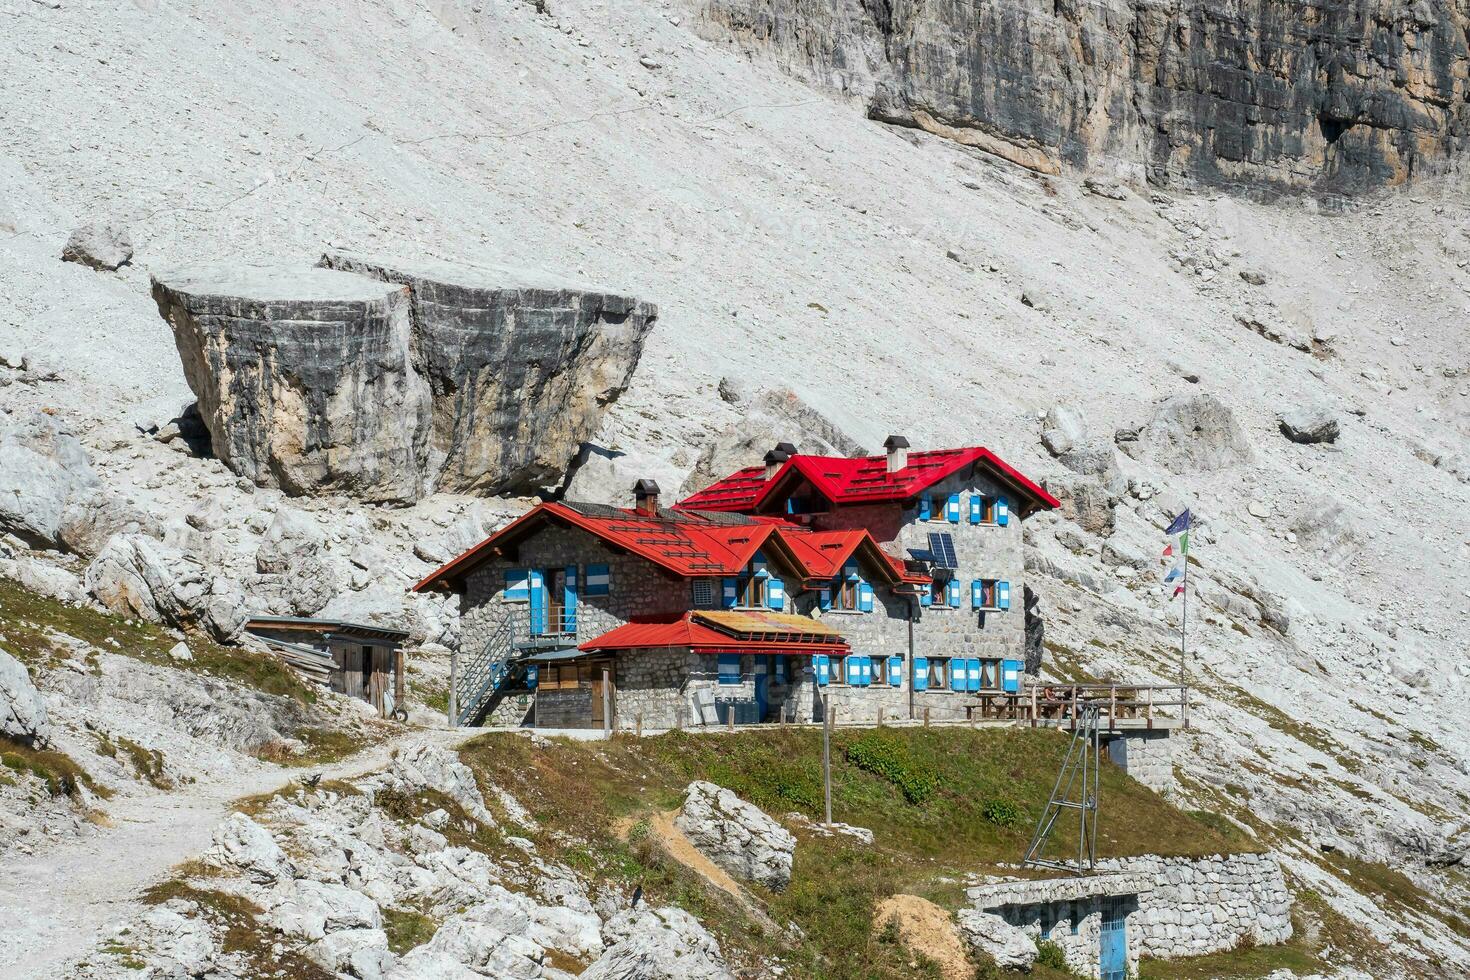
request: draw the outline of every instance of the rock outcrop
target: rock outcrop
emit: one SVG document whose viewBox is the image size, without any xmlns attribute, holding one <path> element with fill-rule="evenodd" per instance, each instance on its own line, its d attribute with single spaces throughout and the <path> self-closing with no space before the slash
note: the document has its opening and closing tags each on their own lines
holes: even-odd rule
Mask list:
<svg viewBox="0 0 1470 980">
<path fill-rule="evenodd" d="M 1470 14 L 1463 5 L 1399 4 L 1358 0 L 1327 8 L 1264 0 L 1233 6 L 1214 0 L 1159 5 L 1136 0 L 1038 5 L 1007 0 L 937 5 L 911 2 L 839 3 L 829 0 L 705 0 L 707 31 L 732 37 L 752 51 L 767 52 L 796 76 L 854 96 L 876 119 L 927 130 L 1043 173 L 1072 169 L 1130 172 L 1160 183 L 1178 179 L 1205 185 L 1348 192 L 1397 183 L 1424 172 L 1443 170 L 1470 130 L 1467 40 Z"/>
<path fill-rule="evenodd" d="M 133 255 L 131 237 L 126 227 L 104 222 L 90 224 L 79 227 L 73 231 L 63 249 L 61 260 L 86 265 L 98 271 L 113 271 L 130 262 Z"/>
<path fill-rule="evenodd" d="M 0 735 L 28 745 L 45 744 L 51 739 L 51 729 L 44 700 L 34 685 L 25 666 L 4 650 L 0 650 Z"/>
<path fill-rule="evenodd" d="M 202 628 L 220 642 L 231 642 L 239 636 L 246 618 L 244 591 L 232 579 L 212 574 L 203 562 L 142 534 L 120 533 L 111 537 L 83 573 L 87 592 L 110 611 L 183 629 Z"/>
<path fill-rule="evenodd" d="M 0 427 L 0 532 L 10 532 L 34 547 L 64 548 L 69 526 L 82 522 L 82 505 L 99 493 L 100 483 L 81 444 L 49 415 L 40 412 Z"/>
<path fill-rule="evenodd" d="M 1146 426 L 1137 432 L 1136 439 L 1118 439 L 1118 446 L 1134 458 L 1148 458 L 1175 474 L 1217 470 L 1251 462 L 1255 458 L 1249 438 L 1229 407 L 1212 395 L 1175 395 L 1161 403 Z"/>
<path fill-rule="evenodd" d="M 1303 444 L 1311 444 L 1336 441 L 1340 433 L 1339 421 L 1331 408 L 1323 404 L 1296 407 L 1281 414 L 1279 421 L 1281 433 L 1292 442 Z"/>
<path fill-rule="evenodd" d="M 584 980 L 730 980 L 732 975 L 725 965 L 717 942 L 694 917 L 680 908 L 624 910 L 604 924 L 603 937 L 610 948 L 581 975 Z"/>
<path fill-rule="evenodd" d="M 169 323 L 216 454 L 237 474 L 295 495 L 341 493 L 371 502 L 410 503 L 435 489 L 469 492 L 529 491 L 557 486 L 608 404 L 626 389 L 657 308 L 628 297 L 538 282 L 512 270 L 431 262 L 384 262 L 328 255 L 315 270 L 213 264 L 159 273 L 153 280 L 154 299 Z"/>
<path fill-rule="evenodd" d="M 161 314 L 171 325 L 189 386 L 196 396 L 216 454 L 235 472 L 263 486 L 276 486 L 291 494 L 341 492 L 370 501 L 411 502 L 423 494 L 427 460 L 430 397 L 427 383 L 413 367 L 410 299 L 405 288 L 331 270 L 256 267 L 215 263 L 160 273 L 153 278 L 153 295 Z"/>
<path fill-rule="evenodd" d="M 703 780 L 689 784 L 685 804 L 674 822 L 694 846 L 718 865 L 737 877 L 759 883 L 778 892 L 790 883 L 796 839 L 782 826 L 758 808 L 742 800 L 732 791 Z"/>
<path fill-rule="evenodd" d="M 548 281 L 545 276 L 504 268 L 428 260 L 402 261 L 327 254 L 321 265 L 410 288 L 418 364 L 432 392 L 433 486 L 446 491 L 469 492 L 550 489 L 560 483 L 572 458 L 595 431 L 604 409 L 627 388 L 658 309 L 632 297 Z"/>
<path fill-rule="evenodd" d="M 1038 954 L 1037 946 L 1023 930 L 1009 923 L 998 915 L 974 909 L 963 909 L 958 912 L 957 921 L 965 940 L 972 949 L 991 958 L 997 967 L 1008 970 L 1030 971 Z"/>
</svg>

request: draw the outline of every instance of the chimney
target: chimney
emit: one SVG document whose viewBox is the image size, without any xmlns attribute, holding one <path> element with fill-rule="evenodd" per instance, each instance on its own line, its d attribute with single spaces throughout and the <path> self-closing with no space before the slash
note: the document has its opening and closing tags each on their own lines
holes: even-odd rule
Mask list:
<svg viewBox="0 0 1470 980">
<path fill-rule="evenodd" d="M 907 467 L 908 463 L 908 454 L 909 442 L 904 436 L 895 434 L 888 437 L 883 444 L 887 454 L 887 473 L 895 473 Z"/>
<path fill-rule="evenodd" d="M 655 481 L 648 479 L 640 479 L 635 485 L 634 489 L 635 503 L 635 511 L 639 516 L 657 517 L 659 506 L 660 489 Z"/>
<path fill-rule="evenodd" d="M 765 467 L 765 480 L 771 480 L 777 474 L 782 466 L 790 457 L 788 453 L 778 447 L 768 452 L 764 457 Z"/>
<path fill-rule="evenodd" d="M 788 458 L 798 454 L 798 448 L 792 442 L 780 442 L 775 446 L 775 450 L 786 454 Z"/>
</svg>

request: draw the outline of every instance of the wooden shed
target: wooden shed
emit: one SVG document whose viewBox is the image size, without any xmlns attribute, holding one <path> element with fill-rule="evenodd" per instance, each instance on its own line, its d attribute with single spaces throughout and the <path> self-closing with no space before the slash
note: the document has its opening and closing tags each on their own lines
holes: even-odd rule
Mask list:
<svg viewBox="0 0 1470 980">
<path fill-rule="evenodd" d="M 337 692 L 366 701 L 374 706 L 381 717 L 389 717 L 404 707 L 404 662 L 400 647 L 408 635 L 406 631 L 368 624 L 298 617 L 257 616 L 248 620 L 245 626 L 247 632 L 266 643 L 306 678 Z"/>
</svg>

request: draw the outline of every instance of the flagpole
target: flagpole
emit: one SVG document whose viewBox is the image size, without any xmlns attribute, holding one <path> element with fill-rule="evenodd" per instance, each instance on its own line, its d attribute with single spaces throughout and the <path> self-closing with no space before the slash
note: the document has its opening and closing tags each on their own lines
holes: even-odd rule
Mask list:
<svg viewBox="0 0 1470 980">
<path fill-rule="evenodd" d="M 1182 718 L 1183 726 L 1188 728 L 1188 713 L 1189 701 L 1188 694 L 1187 651 L 1188 576 L 1189 562 L 1187 542 L 1182 548 L 1183 552 L 1182 558 L 1184 563 L 1183 582 L 1183 603 L 1181 625 L 1181 671 L 1180 676 L 1181 682 Z"/>
</svg>

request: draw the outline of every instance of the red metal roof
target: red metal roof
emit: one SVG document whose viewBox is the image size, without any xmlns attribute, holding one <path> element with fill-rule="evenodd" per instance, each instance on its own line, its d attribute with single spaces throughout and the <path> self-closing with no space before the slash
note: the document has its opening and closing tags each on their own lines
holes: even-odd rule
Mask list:
<svg viewBox="0 0 1470 980">
<path fill-rule="evenodd" d="M 713 511 L 751 511 L 770 500 L 781 499 L 777 489 L 803 478 L 834 505 L 907 499 L 972 464 L 982 464 L 1024 496 L 1033 507 L 1049 509 L 1058 506 L 1058 500 L 985 447 L 967 448 L 909 452 L 907 467 L 889 474 L 886 455 L 853 458 L 800 455 L 792 456 L 769 481 L 762 465 L 744 468 L 681 501 L 677 507 Z"/>
<path fill-rule="evenodd" d="M 699 654 L 740 653 L 802 655 L 825 654 L 845 654 L 848 650 L 847 643 L 838 637 L 834 642 L 792 642 L 786 639 L 762 639 L 734 636 L 699 622 L 697 611 L 686 613 L 676 619 L 643 620 L 627 623 L 579 645 L 579 649 L 590 652 L 644 648 L 687 647 Z"/>
</svg>

